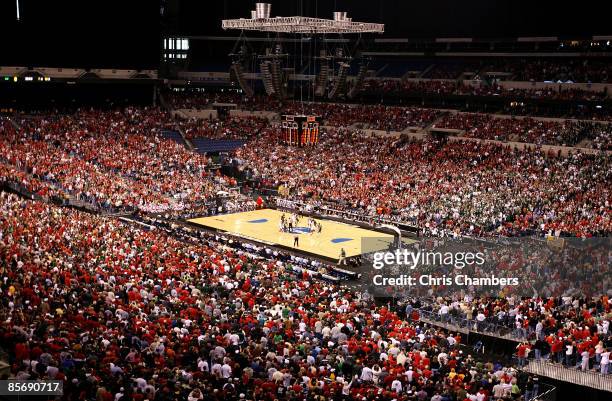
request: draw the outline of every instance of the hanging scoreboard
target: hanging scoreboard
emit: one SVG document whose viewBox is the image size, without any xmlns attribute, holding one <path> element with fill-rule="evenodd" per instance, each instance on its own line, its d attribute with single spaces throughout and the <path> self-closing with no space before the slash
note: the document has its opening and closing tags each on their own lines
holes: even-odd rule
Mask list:
<svg viewBox="0 0 612 401">
<path fill-rule="evenodd" d="M 289 145 L 306 146 L 315 145 L 319 142 L 320 116 L 290 115 L 283 115 L 282 120 L 282 138 L 283 142 Z"/>
</svg>

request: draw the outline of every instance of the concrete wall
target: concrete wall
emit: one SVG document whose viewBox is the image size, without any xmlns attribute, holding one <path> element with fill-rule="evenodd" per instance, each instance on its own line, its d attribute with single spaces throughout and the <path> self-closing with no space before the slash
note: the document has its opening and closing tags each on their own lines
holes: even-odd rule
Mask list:
<svg viewBox="0 0 612 401">
<path fill-rule="evenodd" d="M 90 71 L 96 74 L 101 78 L 108 79 L 128 79 L 139 74 L 145 74 L 154 79 L 158 78 L 158 74 L 156 70 L 138 70 L 116 69 L 92 69 Z M 78 68 L 53 68 L 37 67 L 32 69 L 33 72 L 36 72 L 44 76 L 54 78 L 62 78 L 66 79 L 79 77 L 87 72 L 87 70 Z M 29 71 L 27 67 L 4 67 L 0 66 L 0 75 L 9 76 L 15 76 L 26 73 Z"/>
<path fill-rule="evenodd" d="M 208 109 L 200 110 L 202 109 L 178 109 L 173 111 L 173 116 L 178 115 L 179 117 L 186 118 L 191 119 L 189 118 L 204 119 L 218 119 L 218 114 L 216 110 Z"/>
<path fill-rule="evenodd" d="M 229 72 L 198 72 L 182 71 L 178 73 L 178 77 L 185 80 L 198 81 L 225 81 L 229 80 L 230 76 Z"/>
<path fill-rule="evenodd" d="M 455 110 L 446 110 L 453 114 L 471 114 L 490 115 L 495 118 L 508 119 L 514 118 L 515 119 L 523 119 L 528 118 L 539 121 L 551 121 L 555 122 L 574 121 L 579 121 L 596 122 L 600 124 L 612 124 L 612 121 L 589 120 L 569 118 L 542 117 L 534 116 L 516 116 L 504 114 L 478 113 L 480 112 L 463 112 Z M 444 131 L 444 129 L 436 128 L 436 130 L 440 131 Z"/>
<path fill-rule="evenodd" d="M 519 81 L 502 81 L 497 84 L 502 87 L 508 89 L 512 88 L 517 89 L 550 89 L 555 91 L 578 89 L 588 91 L 600 92 L 607 88 L 609 94 L 612 90 L 612 84 L 606 83 L 554 83 Z M 473 80 L 464 80 L 463 83 L 468 86 L 477 87 L 481 84 L 481 81 Z"/>
<path fill-rule="evenodd" d="M 71 68 L 37 68 L 34 70 L 42 75 L 47 77 L 58 78 L 76 78 L 84 74 L 85 70 L 81 69 Z"/>
<path fill-rule="evenodd" d="M 6 67 L 0 66 L 0 75 L 7 76 L 14 76 L 18 75 L 22 72 L 26 71 L 28 69 L 25 67 Z"/>
<path fill-rule="evenodd" d="M 173 115 L 183 118 L 210 119 L 218 119 L 218 114 L 217 110 L 211 109 L 177 109 L 173 111 Z M 255 117 L 268 119 L 268 121 L 277 121 L 280 117 L 278 113 L 267 111 L 250 111 L 234 109 L 229 111 L 230 117 L 245 118 Z"/>
<path fill-rule="evenodd" d="M 269 120 L 267 121 L 272 121 L 280 119 L 279 113 L 268 111 L 257 111 L 235 110 L 230 110 L 229 112 L 231 117 L 236 117 L 241 118 L 250 117 L 265 118 Z"/>
<path fill-rule="evenodd" d="M 90 71 L 97 74 L 100 78 L 109 79 L 128 79 L 138 74 L 145 74 L 154 79 L 158 77 L 157 71 L 153 70 L 127 70 L 105 69 L 94 69 Z"/>
</svg>

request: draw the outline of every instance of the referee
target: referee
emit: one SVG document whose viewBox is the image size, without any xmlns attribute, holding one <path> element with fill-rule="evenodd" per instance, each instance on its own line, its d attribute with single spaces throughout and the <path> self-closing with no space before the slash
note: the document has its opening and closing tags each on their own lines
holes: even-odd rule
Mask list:
<svg viewBox="0 0 612 401">
<path fill-rule="evenodd" d="M 341 248 L 340 257 L 338 261 L 338 265 L 342 265 L 342 264 L 346 265 L 346 250 L 345 252 L 344 248 Z"/>
</svg>

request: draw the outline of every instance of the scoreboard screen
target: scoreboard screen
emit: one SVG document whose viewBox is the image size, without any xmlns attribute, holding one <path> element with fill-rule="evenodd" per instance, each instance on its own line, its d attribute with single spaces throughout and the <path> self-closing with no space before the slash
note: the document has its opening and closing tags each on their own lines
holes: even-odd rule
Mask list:
<svg viewBox="0 0 612 401">
<path fill-rule="evenodd" d="M 282 119 L 282 141 L 288 145 L 307 146 L 315 145 L 319 142 L 320 116 L 291 115 L 284 115 Z"/>
</svg>

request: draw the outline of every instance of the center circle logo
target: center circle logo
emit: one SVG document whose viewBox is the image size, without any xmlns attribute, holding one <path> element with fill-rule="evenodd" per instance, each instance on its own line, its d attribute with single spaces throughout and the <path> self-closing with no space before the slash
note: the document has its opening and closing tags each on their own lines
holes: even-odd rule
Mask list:
<svg viewBox="0 0 612 401">
<path fill-rule="evenodd" d="M 311 228 L 298 226 L 299 227 L 296 227 L 292 228 L 290 232 L 294 234 L 306 234 L 311 232 L 313 230 L 309 229 Z"/>
</svg>

